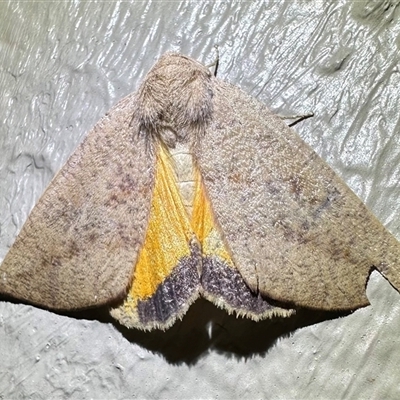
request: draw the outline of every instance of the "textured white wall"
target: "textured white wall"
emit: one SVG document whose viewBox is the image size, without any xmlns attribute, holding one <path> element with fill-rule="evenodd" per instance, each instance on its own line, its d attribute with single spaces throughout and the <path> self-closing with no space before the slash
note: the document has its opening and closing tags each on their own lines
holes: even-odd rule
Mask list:
<svg viewBox="0 0 400 400">
<path fill-rule="evenodd" d="M 135 89 L 155 60 L 165 51 L 176 50 L 209 64 L 214 58 L 213 44 L 219 44 L 221 54 L 220 77 L 239 86 L 280 113 L 289 115 L 313 111 L 316 116 L 296 126 L 296 130 L 345 180 L 394 234 L 400 239 L 400 226 L 399 45 L 400 26 L 398 1 L 334 1 L 174 2 L 168 1 L 131 2 L 28 2 L 11 0 L 0 4 L 0 259 L 4 256 L 33 206 L 51 179 L 92 125 L 118 100 Z M 367 292 L 372 305 L 343 318 L 329 319 L 331 315 L 302 312 L 290 320 L 275 320 L 255 323 L 229 316 L 204 301 L 198 301 L 183 320 L 165 333 L 129 331 L 112 322 L 104 309 L 70 316 L 60 315 L 17 303 L 0 302 L 0 398 L 209 398 L 399 398 L 400 330 L 400 296 L 377 272 L 370 280 Z"/>
</svg>

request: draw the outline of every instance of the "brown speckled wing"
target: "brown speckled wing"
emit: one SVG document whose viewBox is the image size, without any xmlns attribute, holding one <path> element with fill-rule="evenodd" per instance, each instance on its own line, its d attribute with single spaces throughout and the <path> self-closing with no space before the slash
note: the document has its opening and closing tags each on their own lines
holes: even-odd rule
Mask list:
<svg viewBox="0 0 400 400">
<path fill-rule="evenodd" d="M 155 157 L 144 137 L 138 134 L 138 129 L 130 127 L 135 101 L 132 94 L 121 101 L 93 128 L 52 181 L 33 210 L 12 247 L 0 267 L 0 292 L 39 305 L 55 309 L 78 309 L 104 304 L 125 295 L 131 279 L 141 245 L 145 236 L 151 200 L 154 176 Z"/>
<path fill-rule="evenodd" d="M 374 268 L 380 271 L 396 288 L 400 290 L 400 245 L 360 200 L 319 156 L 291 129 L 277 116 L 272 114 L 265 106 L 236 87 L 215 79 L 213 86 L 213 117 L 196 149 L 196 157 L 215 217 L 221 229 L 225 244 L 238 270 L 252 290 L 274 299 L 296 305 L 330 310 L 339 309 L 352 309 L 368 304 L 365 289 L 370 272 Z"/>
</svg>

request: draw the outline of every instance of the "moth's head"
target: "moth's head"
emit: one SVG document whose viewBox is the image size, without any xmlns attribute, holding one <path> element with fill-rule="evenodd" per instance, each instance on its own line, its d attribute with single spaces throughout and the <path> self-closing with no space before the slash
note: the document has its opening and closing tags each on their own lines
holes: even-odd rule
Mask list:
<svg viewBox="0 0 400 400">
<path fill-rule="evenodd" d="M 212 81 L 214 77 L 207 67 L 192 59 L 175 53 L 168 53 L 163 55 L 147 75 L 139 89 L 136 101 L 135 113 L 133 117 L 133 122 L 138 125 L 139 130 L 147 135 L 155 136 L 169 147 L 174 147 L 176 143 L 195 140 L 198 134 L 204 131 L 211 117 L 213 108 L 213 86 Z"/>
</svg>

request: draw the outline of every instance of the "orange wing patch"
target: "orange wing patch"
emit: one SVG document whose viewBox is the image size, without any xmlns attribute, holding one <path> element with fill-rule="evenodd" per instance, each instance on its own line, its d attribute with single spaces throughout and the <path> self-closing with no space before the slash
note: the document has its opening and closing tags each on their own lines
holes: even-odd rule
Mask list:
<svg viewBox="0 0 400 400">
<path fill-rule="evenodd" d="M 165 329 L 171 325 L 177 317 L 182 316 L 189 306 L 199 295 L 199 271 L 201 260 L 197 242 L 180 195 L 170 158 L 164 147 L 160 146 L 157 158 L 157 165 L 155 183 L 149 220 L 145 241 L 139 254 L 139 258 L 135 268 L 132 284 L 126 299 L 122 305 L 115 309 L 111 310 L 111 314 L 122 323 L 130 327 L 138 327 L 142 329 L 151 329 L 155 327 Z"/>
<path fill-rule="evenodd" d="M 145 241 L 139 257 L 135 270 L 133 284 L 129 294 L 136 299 L 143 299 L 153 295 L 157 288 L 172 271 L 182 258 L 190 256 L 190 242 L 193 238 L 194 234 L 187 217 L 179 192 L 173 170 L 164 147 L 160 146 L 157 164 L 157 170 L 149 223 Z"/>
<path fill-rule="evenodd" d="M 139 254 L 130 290 L 122 305 L 110 311 L 113 316 L 126 326 L 147 329 L 157 328 L 166 329 L 185 313 L 190 305 L 201 294 L 219 307 L 256 320 L 277 314 L 284 316 L 286 311 L 272 306 L 259 295 L 251 292 L 235 266 L 224 243 L 203 184 L 199 170 L 195 167 L 194 176 L 195 181 L 192 216 L 190 220 L 184 205 L 178 186 L 170 155 L 164 147 L 160 146 L 157 158 L 156 176 L 149 221 L 144 244 Z"/>
<path fill-rule="evenodd" d="M 202 253 L 203 256 L 217 256 L 227 263 L 228 266 L 235 267 L 222 239 L 221 232 L 215 221 L 210 202 L 206 194 L 199 170 L 196 167 L 195 174 L 195 193 L 192 218 L 191 223 L 193 230 L 201 245 Z"/>
</svg>

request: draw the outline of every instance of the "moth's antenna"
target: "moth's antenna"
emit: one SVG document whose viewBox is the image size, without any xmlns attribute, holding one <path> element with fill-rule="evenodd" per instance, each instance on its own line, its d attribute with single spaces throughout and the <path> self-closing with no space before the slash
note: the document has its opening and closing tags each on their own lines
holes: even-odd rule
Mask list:
<svg viewBox="0 0 400 400">
<path fill-rule="evenodd" d="M 214 62 L 211 64 L 206 66 L 209 68 L 214 67 L 214 75 L 216 78 L 219 65 L 219 50 L 218 45 L 214 45 L 214 46 L 216 53 L 216 58 Z"/>
</svg>

